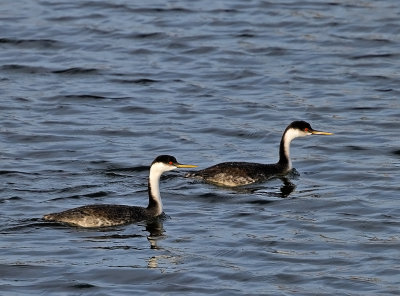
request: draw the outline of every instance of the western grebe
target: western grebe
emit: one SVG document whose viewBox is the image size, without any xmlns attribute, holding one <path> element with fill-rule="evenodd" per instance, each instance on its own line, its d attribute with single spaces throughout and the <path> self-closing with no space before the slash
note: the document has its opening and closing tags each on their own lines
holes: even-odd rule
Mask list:
<svg viewBox="0 0 400 296">
<path fill-rule="evenodd" d="M 312 135 L 332 135 L 332 133 L 313 130 L 310 124 L 304 121 L 294 121 L 284 131 L 280 144 L 279 157 L 280 155 L 279 161 L 274 164 L 267 164 L 244 162 L 224 162 L 196 172 L 187 174 L 187 177 L 195 177 L 216 185 L 232 187 L 245 185 L 257 182 L 266 181 L 272 177 L 287 174 L 292 168 L 292 164 L 290 156 L 290 144 L 292 140 L 298 137 L 302 137 Z"/>
<path fill-rule="evenodd" d="M 175 157 L 167 155 L 160 155 L 151 163 L 148 185 L 149 203 L 147 208 L 143 207 L 123 205 L 101 204 L 88 205 L 71 209 L 58 213 L 47 214 L 43 216 L 44 220 L 65 223 L 77 226 L 86 227 L 99 227 L 112 226 L 141 221 L 150 220 L 162 214 L 163 210 L 159 187 L 160 178 L 162 173 L 179 168 L 189 168 L 198 167 L 195 165 L 187 165 L 178 163 Z"/>
</svg>

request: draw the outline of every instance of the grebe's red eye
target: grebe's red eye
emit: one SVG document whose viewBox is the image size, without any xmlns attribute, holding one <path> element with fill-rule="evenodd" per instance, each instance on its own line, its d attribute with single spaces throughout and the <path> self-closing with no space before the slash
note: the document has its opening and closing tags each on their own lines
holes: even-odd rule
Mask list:
<svg viewBox="0 0 400 296">
<path fill-rule="evenodd" d="M 310 130 L 307 128 L 305 128 L 305 131 L 308 132 Z"/>
<path fill-rule="evenodd" d="M 174 163 L 171 161 L 169 161 L 169 164 L 172 165 Z"/>
</svg>

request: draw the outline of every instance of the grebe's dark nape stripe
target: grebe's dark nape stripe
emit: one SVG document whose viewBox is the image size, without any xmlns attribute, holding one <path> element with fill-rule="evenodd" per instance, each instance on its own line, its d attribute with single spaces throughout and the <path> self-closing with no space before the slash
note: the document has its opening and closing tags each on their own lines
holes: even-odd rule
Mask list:
<svg viewBox="0 0 400 296">
<path fill-rule="evenodd" d="M 178 168 L 189 168 L 198 167 L 195 165 L 186 165 L 178 163 L 175 157 L 167 155 L 160 155 L 152 163 L 150 169 L 148 187 L 149 203 L 146 208 L 137 206 L 119 205 L 107 205 L 102 204 L 94 205 L 89 205 L 71 209 L 58 213 L 44 215 L 44 220 L 65 223 L 76 226 L 87 227 L 97 227 L 112 226 L 152 219 L 162 214 L 163 209 L 159 187 L 160 179 L 162 173 Z"/>
<path fill-rule="evenodd" d="M 312 129 L 310 124 L 304 121 L 294 121 L 285 129 L 280 142 L 279 155 L 279 159 L 277 163 L 273 164 L 269 164 L 242 162 L 224 162 L 196 172 L 187 174 L 189 175 L 186 176 L 198 178 L 213 184 L 232 187 L 245 185 L 257 182 L 262 182 L 278 175 L 284 175 L 292 169 L 292 162 L 290 156 L 290 145 L 293 139 L 312 135 L 332 135 L 332 133 L 319 131 Z"/>
</svg>

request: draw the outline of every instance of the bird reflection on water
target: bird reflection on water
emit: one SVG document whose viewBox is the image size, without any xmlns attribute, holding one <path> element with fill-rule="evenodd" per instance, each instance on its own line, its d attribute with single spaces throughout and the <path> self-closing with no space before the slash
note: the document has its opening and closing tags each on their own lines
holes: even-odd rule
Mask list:
<svg viewBox="0 0 400 296">
<path fill-rule="evenodd" d="M 280 178 L 276 178 L 283 182 L 282 183 L 282 184 L 279 188 L 279 192 L 271 192 L 270 190 L 266 190 L 266 189 L 270 189 L 269 187 L 261 186 L 253 186 L 255 185 L 240 187 L 234 187 L 228 189 L 232 190 L 237 193 L 244 194 L 257 194 L 266 195 L 270 197 L 283 198 L 288 198 L 293 191 L 295 190 L 296 186 L 294 183 L 292 183 L 290 179 L 286 177 L 282 177 Z"/>
</svg>

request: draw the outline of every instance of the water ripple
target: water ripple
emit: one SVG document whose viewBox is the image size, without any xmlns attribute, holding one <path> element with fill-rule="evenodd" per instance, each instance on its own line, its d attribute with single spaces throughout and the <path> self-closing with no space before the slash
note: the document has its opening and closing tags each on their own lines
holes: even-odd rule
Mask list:
<svg viewBox="0 0 400 296">
<path fill-rule="evenodd" d="M 0 231 L 3 238 L 0 243 L 2 291 L 7 294 L 57 293 L 72 294 L 82 293 L 124 295 L 133 292 L 151 294 L 161 293 L 241 295 L 292 295 L 332 294 L 396 295 L 398 286 L 399 212 L 397 202 L 399 187 L 399 43 L 398 4 L 395 0 L 342 2 L 302 1 L 188 1 L 170 2 L 151 0 L 145 3 L 88 1 L 43 1 L 2 2 L 0 50 L 0 134 L 1 186 Z M 295 139 L 290 147 L 295 171 L 284 180 L 274 179 L 267 183 L 235 189 L 227 189 L 184 178 L 186 171 L 170 172 L 161 178 L 160 187 L 166 218 L 156 225 L 137 224 L 90 230 L 42 222 L 42 214 L 91 203 L 148 205 L 147 184 L 150 164 L 158 154 L 173 154 L 180 162 L 197 164 L 201 168 L 224 161 L 276 162 L 281 133 L 292 120 L 308 120 L 314 128 L 334 132 L 334 136 Z"/>
</svg>

